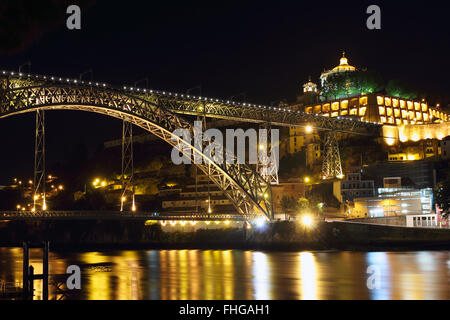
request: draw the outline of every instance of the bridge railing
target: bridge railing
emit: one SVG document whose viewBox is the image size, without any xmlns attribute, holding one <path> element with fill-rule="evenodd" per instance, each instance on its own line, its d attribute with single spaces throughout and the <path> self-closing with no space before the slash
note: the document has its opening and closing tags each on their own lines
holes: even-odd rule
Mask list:
<svg viewBox="0 0 450 320">
<path fill-rule="evenodd" d="M 181 212 L 171 214 L 151 212 L 131 212 L 109 211 L 41 211 L 37 212 L 27 211 L 0 211 L 0 220 L 24 220 L 29 219 L 36 220 L 72 218 L 79 219 L 127 219 L 150 220 L 237 220 L 241 221 L 248 220 L 244 216 L 237 214 L 216 214 L 212 215 Z"/>
<path fill-rule="evenodd" d="M 192 114 L 203 114 L 206 116 L 220 117 L 239 119 L 247 121 L 265 122 L 269 121 L 281 125 L 293 126 L 307 122 L 314 123 L 317 129 L 332 129 L 340 131 L 350 131 L 357 134 L 358 129 L 368 130 L 379 130 L 380 124 L 373 122 L 365 121 L 344 116 L 335 118 L 325 117 L 319 114 L 308 114 L 302 111 L 292 109 L 288 107 L 279 107 L 243 102 L 184 94 L 177 93 L 163 90 L 158 90 L 121 86 L 115 86 L 100 82 L 89 81 L 53 76 L 19 73 L 12 71 L 0 71 L 0 77 L 25 81 L 32 83 L 50 84 L 79 87 L 89 87 L 97 89 L 108 90 L 122 93 L 129 96 L 139 97 L 148 101 L 156 101 L 167 109 L 176 112 Z"/>
</svg>

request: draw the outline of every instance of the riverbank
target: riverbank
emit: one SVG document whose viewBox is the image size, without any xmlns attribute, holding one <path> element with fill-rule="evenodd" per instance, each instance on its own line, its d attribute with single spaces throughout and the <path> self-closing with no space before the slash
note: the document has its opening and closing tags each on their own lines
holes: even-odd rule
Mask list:
<svg viewBox="0 0 450 320">
<path fill-rule="evenodd" d="M 0 246 L 21 246 L 22 241 L 39 242 L 49 239 L 53 250 L 104 250 L 127 249 L 231 249 L 277 251 L 320 250 L 326 250 L 385 251 L 450 249 L 450 230 L 399 227 L 346 222 L 322 222 L 310 227 L 306 227 L 294 222 L 275 222 L 260 229 L 256 228 L 248 229 L 225 228 L 212 230 L 204 229 L 193 232 L 166 232 L 157 224 L 146 226 L 141 222 L 131 221 L 11 221 L 0 224 Z"/>
</svg>

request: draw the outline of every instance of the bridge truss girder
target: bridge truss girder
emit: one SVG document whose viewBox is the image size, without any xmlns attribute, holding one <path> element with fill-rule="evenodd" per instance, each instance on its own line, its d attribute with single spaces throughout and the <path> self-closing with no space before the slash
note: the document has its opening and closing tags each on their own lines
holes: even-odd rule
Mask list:
<svg viewBox="0 0 450 320">
<path fill-rule="evenodd" d="M 261 129 L 265 129 L 268 135 L 265 137 L 266 141 L 260 141 L 260 143 L 263 143 L 263 148 L 267 148 L 267 150 L 261 150 L 263 155 L 262 157 L 258 156 L 257 171 L 269 184 L 274 185 L 278 185 L 279 183 L 278 171 L 279 171 L 277 158 L 275 157 L 279 156 L 274 152 L 270 152 L 272 151 L 272 128 L 270 123 L 265 123 L 259 126 Z M 274 146 L 275 148 L 279 148 L 279 144 L 278 146 Z"/>
<path fill-rule="evenodd" d="M 143 99 L 154 102 L 175 113 L 181 114 L 210 117 L 215 118 L 264 124 L 269 122 L 272 126 L 291 127 L 301 127 L 312 126 L 316 130 L 334 131 L 364 135 L 373 135 L 379 133 L 381 126 L 374 123 L 356 120 L 351 118 L 337 117 L 336 118 L 313 114 L 306 113 L 299 110 L 293 110 L 286 108 L 263 106 L 259 106 L 248 104 L 237 104 L 210 99 L 195 97 L 189 97 L 166 93 L 156 92 L 140 94 Z"/>
<path fill-rule="evenodd" d="M 0 118 L 16 114 L 39 110 L 77 110 L 94 112 L 103 114 L 127 121 L 144 129 L 154 134 L 182 152 L 189 149 L 191 154 L 186 154 L 194 164 L 194 157 L 199 157 L 203 160 L 203 164 L 195 164 L 207 175 L 209 171 L 211 180 L 219 187 L 235 206 L 239 213 L 249 218 L 262 215 L 269 219 L 273 218 L 271 199 L 270 185 L 252 168 L 244 164 L 231 164 L 227 163 L 217 164 L 208 156 L 188 142 L 171 134 L 175 129 L 182 128 L 189 130 L 193 137 L 193 127 L 190 123 L 159 105 L 134 96 L 129 95 L 117 90 L 87 86 L 77 86 L 62 84 L 43 84 L 27 87 L 9 87 L 7 82 L 6 89 L 0 79 Z"/>
<path fill-rule="evenodd" d="M 134 163 L 133 140 L 133 124 L 127 121 L 123 120 L 122 133 L 122 163 L 121 178 L 122 192 L 120 202 L 120 210 L 122 213 L 128 194 L 131 198 L 131 211 L 136 211 L 135 197 L 134 174 Z"/>
<path fill-rule="evenodd" d="M 338 142 L 336 136 L 336 132 L 330 131 L 325 134 L 325 139 L 324 150 L 325 154 L 322 166 L 322 179 L 333 179 L 335 178 L 342 179 L 343 175 L 341 160 L 339 150 Z"/>
<path fill-rule="evenodd" d="M 46 200 L 46 184 L 45 161 L 45 110 L 36 110 L 35 133 L 35 141 L 34 164 L 33 195 L 32 193 L 33 201 L 33 211 L 37 210 L 38 206 L 39 208 L 44 211 L 47 209 Z"/>
</svg>

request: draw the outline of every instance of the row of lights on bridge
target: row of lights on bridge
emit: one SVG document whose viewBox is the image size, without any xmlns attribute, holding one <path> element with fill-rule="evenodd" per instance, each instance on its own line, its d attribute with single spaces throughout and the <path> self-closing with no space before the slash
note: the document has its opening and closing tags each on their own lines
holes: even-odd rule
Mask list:
<svg viewBox="0 0 450 320">
<path fill-rule="evenodd" d="M 107 87 L 107 83 L 91 82 L 86 82 L 81 80 L 65 78 L 50 76 L 40 75 L 25 74 L 21 73 L 2 71 L 2 75 L 20 76 L 18 77 L 34 78 L 40 80 L 47 80 L 63 82 L 78 84 L 85 84 L 99 86 L 103 87 Z"/>
<path fill-rule="evenodd" d="M 188 223 L 193 226 L 197 224 L 199 222 L 197 221 L 160 221 L 160 223 L 163 227 L 164 226 L 168 225 L 174 227 L 179 223 L 180 226 L 184 226 Z M 222 222 L 221 221 L 205 221 L 203 222 L 207 225 L 209 225 L 212 223 L 218 225 Z M 227 221 L 223 221 L 223 222 L 225 225 L 229 225 L 230 223 L 230 221 L 226 220 Z"/>
<path fill-rule="evenodd" d="M 226 104 L 257 108 L 278 111 L 301 114 L 305 115 L 306 113 L 289 109 L 284 108 L 267 106 L 263 105 L 259 105 L 247 103 L 243 103 L 227 100 L 218 99 L 196 96 L 187 95 L 169 92 L 154 90 L 150 90 L 138 88 L 124 86 L 123 89 L 124 90 L 133 92 L 134 91 L 147 93 L 147 91 L 151 94 L 158 94 L 166 96 L 177 97 L 192 99 L 208 102 L 226 103 Z M 8 74 L 14 76 L 19 75 L 17 76 L 21 77 L 25 76 L 29 78 L 34 78 L 43 80 L 47 80 L 71 83 L 78 84 L 85 84 L 111 88 L 111 89 L 115 89 L 114 87 L 110 86 L 105 83 L 91 82 L 86 82 L 81 80 L 57 77 L 49 76 L 35 75 L 12 72 L 2 71 L 4 75 Z M 348 119 L 339 117 L 338 115 L 337 120 L 355 121 L 360 122 L 374 124 L 378 125 L 378 122 L 373 122 L 357 119 L 350 118 Z M 326 117 L 321 114 L 315 114 L 315 116 L 319 116 Z"/>
<path fill-rule="evenodd" d="M 251 229 L 252 225 L 258 229 L 264 229 L 267 225 L 268 221 L 264 218 L 259 218 L 254 220 L 248 221 L 242 221 L 245 225 L 246 229 Z M 189 223 L 191 226 L 195 226 L 199 221 L 184 221 L 186 220 L 178 221 L 173 220 L 169 221 L 158 221 L 163 226 L 169 226 L 174 227 L 178 224 L 183 227 Z M 309 214 L 303 214 L 299 222 L 304 226 L 309 228 L 314 225 L 314 218 Z M 209 225 L 212 223 L 219 225 L 222 221 L 203 221 L 205 225 Z M 222 222 L 226 225 L 230 224 L 230 220 L 226 220 Z M 150 220 L 148 221 L 157 222 L 154 220 Z"/>
</svg>

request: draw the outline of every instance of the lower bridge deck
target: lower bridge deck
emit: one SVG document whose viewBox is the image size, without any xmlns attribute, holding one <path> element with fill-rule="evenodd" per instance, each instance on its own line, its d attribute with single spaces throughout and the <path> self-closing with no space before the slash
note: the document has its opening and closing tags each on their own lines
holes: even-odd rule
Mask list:
<svg viewBox="0 0 450 320">
<path fill-rule="evenodd" d="M 145 221 L 150 220 L 173 221 L 182 221 L 186 220 L 193 221 L 208 221 L 212 220 L 221 221 L 246 221 L 256 217 L 252 217 L 236 214 L 218 214 L 214 215 L 210 214 L 200 214 L 188 212 L 159 213 L 151 212 L 131 212 L 109 211 L 45 211 L 41 212 L 23 211 L 0 211 L 0 221 L 19 220 L 140 220 Z"/>
</svg>

